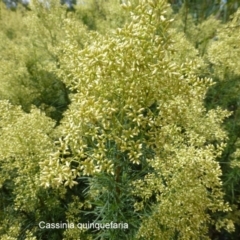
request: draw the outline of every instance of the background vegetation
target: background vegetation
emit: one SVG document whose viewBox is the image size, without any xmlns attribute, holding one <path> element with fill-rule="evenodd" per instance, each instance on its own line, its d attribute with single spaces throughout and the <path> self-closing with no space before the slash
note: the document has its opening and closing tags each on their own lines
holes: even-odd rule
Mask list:
<svg viewBox="0 0 240 240">
<path fill-rule="evenodd" d="M 239 77 L 240 73 L 239 58 L 240 12 L 236 1 L 229 1 L 224 5 L 216 1 L 169 1 L 170 5 L 164 0 L 143 1 L 133 0 L 127 3 L 118 1 L 94 0 L 77 5 L 74 12 L 70 12 L 56 1 L 50 1 L 50 8 L 34 0 L 29 7 L 31 12 L 20 6 L 16 11 L 8 11 L 1 2 L 0 15 L 0 207 L 0 239 L 15 239 L 183 239 L 238 239 L 240 235 L 240 194 L 239 190 L 240 170 Z M 40 229 L 38 225 L 40 221 L 51 223 L 65 222 L 128 223 L 128 229 Z"/>
</svg>

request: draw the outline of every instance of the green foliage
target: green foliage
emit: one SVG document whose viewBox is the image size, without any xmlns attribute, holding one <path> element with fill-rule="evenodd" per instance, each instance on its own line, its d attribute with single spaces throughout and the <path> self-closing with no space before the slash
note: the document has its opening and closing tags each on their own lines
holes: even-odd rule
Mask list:
<svg viewBox="0 0 240 240">
<path fill-rule="evenodd" d="M 240 75 L 239 55 L 240 48 L 237 39 L 239 35 L 240 31 L 239 23 L 240 25 L 240 11 L 237 11 L 232 17 L 231 21 L 218 30 L 217 37 L 217 41 L 209 47 L 207 56 L 214 69 L 214 75 L 221 79 L 231 79 L 235 77 Z"/>
<path fill-rule="evenodd" d="M 212 108 L 218 105 L 233 112 L 232 115 L 225 123 L 225 127 L 229 134 L 229 140 L 222 156 L 219 160 L 222 166 L 223 172 L 223 184 L 227 200 L 231 203 L 233 210 L 229 217 L 239 226 L 239 174 L 238 160 L 239 150 L 239 98 L 239 68 L 240 70 L 239 61 L 239 44 L 238 40 L 239 32 L 239 9 L 231 18 L 231 20 L 216 30 L 216 39 L 210 43 L 205 57 L 209 64 L 209 72 L 216 82 L 215 87 L 211 88 L 208 94 L 206 101 L 208 108 Z M 237 231 L 236 235 L 233 235 L 233 238 L 237 238 L 239 231 Z"/>
<path fill-rule="evenodd" d="M 114 0 L 110 1 L 102 0 L 101 1 L 97 0 L 90 0 L 78 5 L 76 11 L 77 18 L 78 18 L 91 30 L 97 30 L 98 32 L 105 33 L 110 29 L 114 29 L 118 27 L 122 27 L 125 22 L 128 18 L 127 14 L 126 13 L 121 7 L 119 3 L 119 0 Z"/>
<path fill-rule="evenodd" d="M 208 46 L 214 39 L 215 36 L 216 38 L 218 28 L 220 28 L 221 24 L 219 20 L 218 20 L 213 16 L 211 16 L 204 21 L 197 23 L 189 12 L 186 19 L 186 17 L 184 12 L 180 11 L 176 16 L 174 16 L 176 19 L 175 24 L 174 24 L 176 28 L 180 33 L 184 32 L 187 38 L 196 49 L 194 50 L 199 52 L 197 53 L 201 56 L 205 55 Z"/>
<path fill-rule="evenodd" d="M 35 223 L 36 222 L 26 222 L 32 218 L 32 220 L 40 214 L 38 207 L 41 203 L 41 199 L 47 200 L 46 196 L 41 198 L 41 190 L 39 186 L 39 163 L 43 157 L 44 158 L 52 151 L 53 147 L 52 139 L 49 136 L 53 130 L 54 122 L 44 116 L 38 109 L 32 109 L 29 114 L 24 113 L 19 107 L 13 106 L 5 101 L 1 101 L 1 160 L 0 164 L 1 170 L 0 180 L 3 198 L 2 199 L 3 211 L 1 215 L 2 220 L 1 229 L 1 235 L 6 231 L 7 236 L 17 237 L 18 235 L 14 233 L 13 229 L 19 229 L 19 233 L 21 237 L 20 227 L 22 225 L 28 224 L 28 229 L 32 229 Z M 35 216 L 31 216 L 34 211 L 37 211 Z"/>
<path fill-rule="evenodd" d="M 171 21 L 167 20 L 164 10 L 166 6 L 162 0 L 157 2 L 142 2 L 135 9 L 128 5 L 123 6 L 130 11 L 131 23 L 106 36 L 96 33 L 89 33 L 89 42 L 83 50 L 72 44 L 71 32 L 66 37 L 66 41 L 59 50 L 60 68 L 58 73 L 68 87 L 76 93 L 71 98 L 71 104 L 66 112 L 60 128 L 65 138 L 60 143 L 60 150 L 53 156 L 44 162 L 41 178 L 43 186 L 59 187 L 63 184 L 70 187 L 75 186 L 77 176 L 92 176 L 93 182 L 87 194 L 94 195 L 93 210 L 98 215 L 97 220 L 103 222 L 112 218 L 121 221 L 132 211 L 132 216 L 136 216 L 135 210 L 142 218 L 142 223 L 138 223 L 141 218 L 134 217 L 135 225 L 140 227 L 137 237 L 146 239 L 164 239 L 179 236 L 180 239 L 198 238 L 206 236 L 208 224 L 212 223 L 208 212 L 229 211 L 228 205 L 224 203 L 220 179 L 221 171 L 215 159 L 221 154 L 223 146 L 221 142 L 226 138 L 226 134 L 218 126 L 228 114 L 219 109 L 206 112 L 202 101 L 208 88 L 212 84 L 210 79 L 198 79 L 191 70 L 195 65 L 187 61 L 180 65 L 179 60 L 174 63 L 174 45 L 171 39 L 171 33 L 168 29 Z M 114 206 L 116 201 L 123 203 L 127 197 L 134 200 L 127 203 L 128 214 L 118 216 Z M 125 180 L 130 181 L 133 188 L 130 195 L 120 186 L 128 186 Z M 66 158 L 60 157 L 63 152 L 70 157 Z M 140 174 L 136 179 L 135 173 L 137 168 Z M 148 208 L 148 218 L 143 216 Z M 181 222 L 176 224 L 176 218 Z"/>
<path fill-rule="evenodd" d="M 237 95 L 238 61 L 231 62 L 226 54 L 224 45 L 234 59 L 238 57 L 237 52 L 232 52 L 232 46 L 237 46 L 238 30 L 229 38 L 231 28 L 238 29 L 238 11 L 231 22 L 225 25 L 211 17 L 198 25 L 189 17 L 181 22 L 181 12 L 172 20 L 173 13 L 164 0 L 143 0 L 127 2 L 120 7 L 117 1 L 93 1 L 77 7 L 76 14 L 68 13 L 55 2 L 51 2 L 51 11 L 36 2 L 31 5 L 32 12 L 18 11 L 14 13 L 2 10 L 0 22 L 1 26 L 0 41 L 1 60 L 0 75 L 1 79 L 0 124 L 0 239 L 178 239 L 210 239 L 211 229 L 233 231 L 239 222 L 239 194 L 236 187 L 239 182 L 239 147 L 238 134 L 233 134 L 233 124 L 237 126 L 238 110 L 230 109 L 226 98 L 230 97 L 235 106 Z M 112 222 L 129 224 L 127 229 L 83 229 L 79 228 L 57 229 L 42 229 L 37 225 L 42 221 L 49 223 L 86 223 L 107 224 Z M 221 160 L 225 157 L 229 167 L 224 167 Z M 234 111 L 232 115 L 222 108 Z M 217 81 L 216 86 L 208 76 Z M 212 39 L 217 34 L 218 42 Z M 224 122 L 226 129 L 220 128 Z M 226 130 L 230 133 L 229 139 Z"/>
<path fill-rule="evenodd" d="M 22 12 L 8 12 L 3 9 L 2 14 L 0 40 L 1 38 L 1 65 L 0 70 L 1 76 L 1 87 L 0 91 L 2 100 L 10 100 L 11 104 L 21 105 L 24 110 L 28 112 L 33 104 L 45 111 L 50 116 L 56 120 L 60 121 L 62 113 L 66 108 L 69 103 L 67 90 L 63 83 L 56 76 L 53 71 L 49 72 L 48 65 L 57 66 L 57 58 L 51 50 L 53 46 L 57 45 L 63 37 L 63 31 L 60 30 L 64 20 L 64 13 L 61 9 L 53 14 L 47 13 L 43 7 L 39 6 L 39 8 L 36 12 L 25 15 L 26 13 L 22 16 Z"/>
</svg>

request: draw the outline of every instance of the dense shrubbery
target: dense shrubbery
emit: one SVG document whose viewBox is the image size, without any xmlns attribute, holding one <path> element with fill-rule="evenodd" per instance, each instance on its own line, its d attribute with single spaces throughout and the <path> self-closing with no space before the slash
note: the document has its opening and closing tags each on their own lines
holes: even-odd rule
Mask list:
<svg viewBox="0 0 240 240">
<path fill-rule="evenodd" d="M 76 7 L 76 13 L 67 12 L 53 1 L 51 11 L 37 3 L 33 3 L 31 12 L 20 11 L 12 12 L 1 9 L 0 16 L 0 99 L 0 239 L 186 239 L 218 239 L 219 231 L 228 235 L 230 239 L 237 239 L 239 223 L 239 130 L 239 98 L 238 94 L 239 64 L 239 11 L 226 25 L 212 17 L 196 25 L 190 13 L 187 18 L 183 11 L 174 14 L 164 0 L 147 1 L 133 1 L 120 7 L 118 1 L 92 1 L 88 4 Z M 42 221 L 49 223 L 85 223 L 90 222 L 103 223 L 128 223 L 128 229 L 81 229 L 77 228 L 59 229 L 41 229 L 38 224 Z"/>
</svg>

